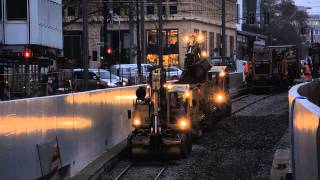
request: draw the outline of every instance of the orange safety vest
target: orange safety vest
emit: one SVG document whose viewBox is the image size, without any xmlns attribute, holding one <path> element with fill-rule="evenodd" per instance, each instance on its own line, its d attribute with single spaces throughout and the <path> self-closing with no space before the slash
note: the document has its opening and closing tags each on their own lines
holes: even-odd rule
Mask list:
<svg viewBox="0 0 320 180">
<path fill-rule="evenodd" d="M 247 75 L 248 75 L 249 71 L 249 67 L 247 62 L 244 67 L 244 74 Z"/>
<path fill-rule="evenodd" d="M 304 80 L 309 81 L 312 79 L 310 66 L 308 65 L 304 65 Z"/>
</svg>

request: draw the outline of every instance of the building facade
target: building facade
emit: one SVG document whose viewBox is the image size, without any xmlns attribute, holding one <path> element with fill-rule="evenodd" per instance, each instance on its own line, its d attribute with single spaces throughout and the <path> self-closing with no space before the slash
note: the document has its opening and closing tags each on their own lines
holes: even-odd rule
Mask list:
<svg viewBox="0 0 320 180">
<path fill-rule="evenodd" d="M 163 41 L 164 55 L 163 57 L 165 65 L 178 65 L 182 67 L 184 62 L 186 47 L 185 37 L 193 33 L 200 34 L 204 37 L 204 41 L 201 45 L 201 50 L 207 52 L 209 58 L 214 57 L 221 56 L 221 0 L 215 0 L 209 1 L 207 0 L 196 1 L 191 1 L 187 2 L 181 1 L 165 1 L 162 8 L 164 22 Z M 157 35 L 156 26 L 157 14 L 156 16 L 157 8 L 153 3 L 146 3 L 146 36 L 147 62 L 157 62 Z M 235 27 L 236 15 L 236 5 L 235 1 L 226 1 L 226 48 L 227 46 L 226 54 L 228 58 L 233 58 L 235 50 L 236 26 Z"/>
<path fill-rule="evenodd" d="M 174 65 L 183 67 L 186 48 L 184 37 L 193 33 L 198 33 L 205 37 L 202 46 L 202 50 L 207 52 L 210 57 L 221 56 L 221 0 L 195 0 L 191 1 L 169 0 L 165 0 L 162 5 L 163 21 L 163 45 L 164 53 L 163 57 L 165 65 Z M 114 22 L 108 25 L 108 45 L 116 54 L 113 58 L 113 63 L 136 63 L 137 48 L 134 48 L 134 59 L 129 62 L 130 50 L 130 36 L 134 36 L 134 47 L 137 47 L 137 25 L 134 26 L 134 33 L 130 35 L 129 20 L 127 13 L 121 14 L 120 18 L 115 18 L 117 11 L 113 12 Z M 156 4 L 152 2 L 144 2 L 145 20 L 145 37 L 146 58 L 141 61 L 145 63 L 157 62 L 158 43 L 157 42 L 157 14 L 158 10 Z M 103 18 L 99 15 L 93 16 L 88 20 L 92 23 L 89 27 L 89 53 L 92 58 L 94 53 L 97 52 L 97 61 L 91 58 L 90 63 L 90 67 L 99 67 L 101 64 L 101 58 L 104 52 L 99 43 L 103 41 Z M 232 58 L 235 53 L 236 41 L 236 0 L 226 0 L 226 15 L 227 27 L 226 32 L 227 52 L 227 56 Z M 64 33 L 65 45 L 64 52 L 65 56 L 72 52 L 66 43 L 66 38 L 72 34 L 79 37 L 81 34 L 81 24 L 79 20 L 77 22 L 64 28 Z M 77 14 L 77 10 L 66 8 L 64 12 L 65 14 L 65 22 L 72 21 L 69 17 Z M 123 5 L 129 8 L 135 8 L 124 4 Z M 117 54 L 120 46 L 121 54 Z M 72 42 L 73 46 L 78 43 Z"/>
<path fill-rule="evenodd" d="M 306 40 L 308 44 L 311 44 L 313 40 L 313 43 L 320 43 L 320 15 L 310 15 L 307 22 L 308 26 L 308 32 L 306 36 Z"/>
<path fill-rule="evenodd" d="M 48 72 L 49 66 L 54 66 L 63 48 L 62 31 L 62 4 L 61 0 L 0 0 L 0 74 L 0 93 L 4 87 L 18 94 L 25 93 L 26 86 L 30 86 L 30 81 L 24 80 L 32 78 L 32 82 L 41 80 L 40 73 Z M 33 77 L 27 77 L 22 75 L 31 73 Z"/>
<path fill-rule="evenodd" d="M 264 47 L 266 40 L 266 36 L 262 35 L 261 27 L 265 24 L 264 16 L 264 12 L 262 8 L 261 0 L 237 0 L 237 12 L 238 16 L 237 25 L 237 59 L 246 59 L 251 57 L 254 48 Z"/>
</svg>

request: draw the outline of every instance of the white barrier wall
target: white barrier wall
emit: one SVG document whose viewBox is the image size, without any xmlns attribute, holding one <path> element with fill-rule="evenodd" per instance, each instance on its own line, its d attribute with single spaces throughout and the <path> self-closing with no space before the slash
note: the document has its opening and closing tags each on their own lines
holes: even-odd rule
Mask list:
<svg viewBox="0 0 320 180">
<path fill-rule="evenodd" d="M 320 97 L 320 90 L 319 86 L 315 86 L 314 84 L 306 83 L 295 86 L 289 90 L 289 102 L 290 124 L 291 143 L 293 174 L 296 180 L 301 180 L 306 179 L 311 180 L 315 180 L 319 179 L 320 148 L 319 143 L 320 141 L 319 126 L 320 108 L 309 100 L 312 99 L 316 99 L 313 97 Z M 307 99 L 303 98 L 304 95 Z"/>
<path fill-rule="evenodd" d="M 136 87 L 127 87 L 125 88 L 109 89 L 90 92 L 49 97 L 37 98 L 4 102 L 0 102 L 0 179 L 35 179 L 41 176 L 41 171 L 39 158 L 37 150 L 37 144 L 44 144 L 54 140 L 56 136 L 59 142 L 62 164 L 63 166 L 70 165 L 70 171 L 72 176 L 79 171 L 108 149 L 125 140 L 131 129 L 127 115 L 127 111 L 131 109 L 135 96 Z"/>
<path fill-rule="evenodd" d="M 243 79 L 243 74 L 242 72 L 238 73 L 240 72 L 236 72 L 234 73 L 230 73 L 229 76 L 229 85 L 230 89 L 240 89 L 244 82 Z"/>
</svg>

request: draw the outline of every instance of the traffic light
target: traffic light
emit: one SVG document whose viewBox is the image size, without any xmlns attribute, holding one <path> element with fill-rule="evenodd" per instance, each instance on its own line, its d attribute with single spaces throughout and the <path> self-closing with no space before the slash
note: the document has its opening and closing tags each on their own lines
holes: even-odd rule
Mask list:
<svg viewBox="0 0 320 180">
<path fill-rule="evenodd" d="M 106 54 L 110 56 L 111 54 L 112 56 L 112 48 L 107 48 L 106 50 Z"/>
<path fill-rule="evenodd" d="M 31 57 L 32 55 L 31 49 L 30 51 L 27 47 L 23 52 L 23 57 L 27 59 Z"/>
</svg>

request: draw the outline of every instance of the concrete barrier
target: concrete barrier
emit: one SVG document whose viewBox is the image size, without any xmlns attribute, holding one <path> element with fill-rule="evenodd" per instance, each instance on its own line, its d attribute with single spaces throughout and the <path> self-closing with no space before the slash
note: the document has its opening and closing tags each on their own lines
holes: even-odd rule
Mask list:
<svg viewBox="0 0 320 180">
<path fill-rule="evenodd" d="M 319 106 L 320 88 L 320 84 L 318 80 L 310 83 L 306 83 L 297 85 L 291 88 L 289 92 L 289 108 L 291 144 L 291 154 L 293 174 L 294 178 L 299 180 L 302 179 L 315 180 L 320 178 L 320 139 L 319 128 L 320 110 Z"/>
<path fill-rule="evenodd" d="M 138 87 L 124 87 L 126 88 L 109 89 L 80 93 L 57 96 L 28 99 L 4 102 L 0 102 L 0 179 L 35 179 L 40 177 L 47 172 L 46 168 L 52 168 L 51 163 L 45 164 L 46 158 L 50 158 L 50 151 L 48 150 L 47 157 L 39 156 L 39 149 L 36 147 L 44 147 L 49 143 L 57 139 L 60 151 L 62 167 L 66 167 L 67 175 L 73 176 L 87 165 L 109 149 L 124 141 L 131 130 L 130 124 L 128 118 L 127 111 L 132 108 L 132 104 L 135 98 L 135 92 Z"/>
<path fill-rule="evenodd" d="M 230 91 L 231 95 L 236 94 L 237 94 L 238 90 L 242 88 L 244 82 L 243 79 L 243 73 L 241 72 L 233 72 L 235 73 L 230 73 L 229 76 L 229 83 Z"/>
</svg>

